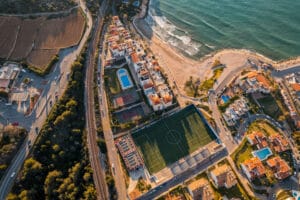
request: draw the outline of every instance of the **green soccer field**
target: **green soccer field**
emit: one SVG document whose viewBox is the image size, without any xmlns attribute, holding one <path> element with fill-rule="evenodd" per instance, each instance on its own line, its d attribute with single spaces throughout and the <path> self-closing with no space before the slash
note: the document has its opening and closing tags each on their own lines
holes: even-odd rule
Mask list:
<svg viewBox="0 0 300 200">
<path fill-rule="evenodd" d="M 196 150 L 200 147 L 205 145 L 216 139 L 216 137 L 210 128 L 205 124 L 203 119 L 198 112 L 195 106 L 192 105 L 168 117 L 163 119 L 152 125 L 132 134 L 132 136 L 137 147 L 142 154 L 146 166 L 150 173 L 154 173 L 159 171 L 168 165 L 173 163 L 183 157 L 188 155 Z"/>
</svg>

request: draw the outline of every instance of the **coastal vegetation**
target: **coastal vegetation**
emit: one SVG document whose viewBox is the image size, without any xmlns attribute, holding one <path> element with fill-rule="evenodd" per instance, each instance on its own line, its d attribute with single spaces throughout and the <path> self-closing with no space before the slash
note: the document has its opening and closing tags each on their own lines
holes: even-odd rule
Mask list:
<svg viewBox="0 0 300 200">
<path fill-rule="evenodd" d="M 86 133 L 84 129 L 85 124 L 83 95 L 84 87 L 84 69 L 83 64 L 85 61 L 85 50 L 72 66 L 72 71 L 67 89 L 63 96 L 54 106 L 40 132 L 36 142 L 30 155 L 26 160 L 22 169 L 8 199 L 96 199 L 96 192 L 93 184 L 92 173 L 93 173 L 89 163 L 86 142 Z"/>
<path fill-rule="evenodd" d="M 221 75 L 224 69 L 224 67 L 220 67 L 222 68 L 218 68 L 213 71 L 213 76 L 211 78 L 207 79 L 203 82 L 201 84 L 199 87 L 200 90 L 202 91 L 206 91 L 206 92 L 210 89 L 212 89 L 214 85 L 217 80 Z"/>
<path fill-rule="evenodd" d="M 2 128 L 0 126 L 0 179 L 5 171 L 9 165 L 15 154 L 16 153 L 23 142 L 27 135 L 27 134 L 26 130 L 20 127 L 16 127 L 11 125 L 7 125 Z"/>
<path fill-rule="evenodd" d="M 122 18 L 131 19 L 139 12 L 139 8 L 138 4 L 139 6 L 141 2 L 141 0 L 128 0 L 128 3 L 124 4 L 125 3 L 120 3 L 117 5 L 117 9 L 118 13 L 120 13 L 122 14 Z"/>
<path fill-rule="evenodd" d="M 199 97 L 200 93 L 199 95 L 199 90 L 200 80 L 198 79 L 194 79 L 191 75 L 188 81 L 186 81 L 184 89 L 187 95 L 196 98 L 194 97 Z"/>
</svg>

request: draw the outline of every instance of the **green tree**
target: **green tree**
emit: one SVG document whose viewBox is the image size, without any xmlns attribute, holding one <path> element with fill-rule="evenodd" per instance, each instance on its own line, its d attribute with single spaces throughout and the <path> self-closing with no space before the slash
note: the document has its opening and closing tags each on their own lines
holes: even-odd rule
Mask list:
<svg viewBox="0 0 300 200">
<path fill-rule="evenodd" d="M 56 199 L 57 197 L 57 190 L 62 181 L 61 176 L 62 178 L 62 173 L 59 171 L 55 170 L 50 172 L 49 172 L 45 180 L 44 185 L 44 190 L 45 196 L 47 200 Z"/>
<path fill-rule="evenodd" d="M 86 189 L 84 193 L 84 200 L 92 200 L 97 199 L 97 196 L 95 188 L 93 185 L 89 185 Z"/>
</svg>

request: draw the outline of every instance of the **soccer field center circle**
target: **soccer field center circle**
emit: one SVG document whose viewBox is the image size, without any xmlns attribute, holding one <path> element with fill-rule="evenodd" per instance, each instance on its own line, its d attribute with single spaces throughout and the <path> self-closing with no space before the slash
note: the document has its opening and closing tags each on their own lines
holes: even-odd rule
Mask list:
<svg viewBox="0 0 300 200">
<path fill-rule="evenodd" d="M 177 130 L 171 129 L 173 130 L 170 130 L 166 133 L 165 137 L 166 139 L 169 144 L 178 144 L 180 143 L 182 138 L 180 132 L 177 131 Z"/>
</svg>

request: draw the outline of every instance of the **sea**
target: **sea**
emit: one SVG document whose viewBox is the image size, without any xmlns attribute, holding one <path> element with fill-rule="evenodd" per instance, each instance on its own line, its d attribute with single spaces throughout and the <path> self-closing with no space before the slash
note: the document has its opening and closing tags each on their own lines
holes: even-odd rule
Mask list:
<svg viewBox="0 0 300 200">
<path fill-rule="evenodd" d="M 293 57 L 300 56 L 300 0 L 151 0 L 148 13 L 146 20 L 152 27 L 153 31 L 162 39 L 186 55 L 196 59 L 219 50 L 229 48 L 253 50 L 275 60 L 283 60 Z"/>
</svg>

